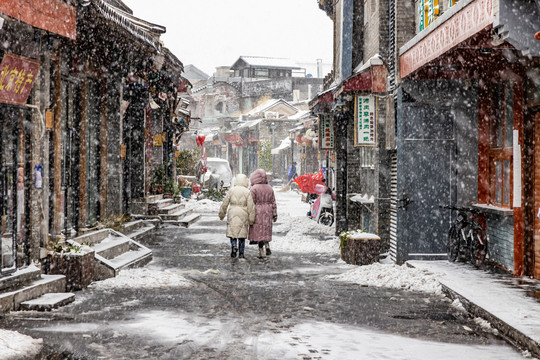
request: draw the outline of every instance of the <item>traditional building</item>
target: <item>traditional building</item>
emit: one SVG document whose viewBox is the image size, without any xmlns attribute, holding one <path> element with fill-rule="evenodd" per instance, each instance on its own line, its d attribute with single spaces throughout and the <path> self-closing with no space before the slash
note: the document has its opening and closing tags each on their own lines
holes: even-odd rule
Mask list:
<svg viewBox="0 0 540 360">
<path fill-rule="evenodd" d="M 0 116 L 1 126 L 0 207 L 2 215 L 2 271 L 12 271 L 44 258 L 49 242 L 61 237 L 76 236 L 115 216 L 129 212 L 131 200 L 148 195 L 152 169 L 157 163 L 173 168 L 170 157 L 174 135 L 181 132 L 174 119 L 182 108 L 177 88 L 182 82 L 182 63 L 162 45 L 159 38 L 166 28 L 133 17 L 130 9 L 118 0 L 53 0 L 40 3 L 14 0 L 0 3 L 0 35 L 3 39 L 0 50 Z"/>
<path fill-rule="evenodd" d="M 399 264 L 410 259 L 446 259 L 447 234 L 453 218 L 452 213 L 440 206 L 474 207 L 484 212 L 481 218 L 489 236 L 489 262 L 518 276 L 525 274 L 540 277 L 537 232 L 540 227 L 537 215 L 540 207 L 537 167 L 538 155 L 537 139 L 540 45 L 540 6 L 534 1 L 492 0 L 462 0 L 443 3 L 436 0 L 419 0 L 412 9 L 408 3 L 380 1 L 366 3 L 349 0 L 330 1 L 320 0 L 319 5 L 335 22 L 334 70 L 325 80 L 325 90 L 310 103 L 319 116 L 319 128 L 328 128 L 329 140 L 335 133 L 338 200 L 338 232 L 350 229 L 356 215 L 346 206 L 354 188 L 375 190 L 372 197 L 361 196 L 363 208 L 379 203 L 378 226 L 371 228 L 361 220 L 361 228 L 378 233 L 384 241 L 389 234 L 390 257 Z M 372 175 L 356 177 L 356 169 L 364 164 L 367 144 L 372 144 Z M 355 158 L 354 145 L 360 145 L 364 155 Z M 365 103 L 368 111 L 364 114 L 358 110 Z"/>
</svg>

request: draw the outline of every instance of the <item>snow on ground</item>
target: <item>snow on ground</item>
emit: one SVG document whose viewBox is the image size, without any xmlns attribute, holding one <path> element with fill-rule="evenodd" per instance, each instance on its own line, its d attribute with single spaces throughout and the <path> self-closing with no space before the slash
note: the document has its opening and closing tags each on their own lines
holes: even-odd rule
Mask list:
<svg viewBox="0 0 540 360">
<path fill-rule="evenodd" d="M 297 359 L 317 357 L 323 359 L 365 359 L 382 360 L 386 359 L 399 360 L 413 359 L 418 360 L 427 360 L 436 359 L 440 360 L 467 359 L 481 359 L 500 360 L 523 359 L 521 355 L 508 347 L 496 346 L 475 346 L 434 342 L 378 332 L 370 329 L 323 322 L 313 322 L 297 325 L 285 332 L 266 332 L 255 338 L 250 337 L 244 341 L 248 344 L 256 344 L 258 352 L 257 359 Z"/>
<path fill-rule="evenodd" d="M 309 210 L 309 204 L 301 201 L 301 194 L 294 191 L 282 192 L 275 191 L 278 214 L 278 219 L 273 228 L 274 235 L 271 247 L 273 250 L 297 253 L 313 253 L 334 255 L 339 256 L 339 239 L 334 235 L 335 231 L 335 226 L 326 226 L 319 224 L 314 220 L 307 217 L 306 214 Z M 285 234 L 282 236 L 276 236 L 276 234 Z"/>
<path fill-rule="evenodd" d="M 327 322 L 305 322 L 289 328 L 272 328 L 272 324 L 268 324 L 269 329 L 256 336 L 247 336 L 251 331 L 244 328 L 245 323 L 235 318 L 208 318 L 178 311 L 155 311 L 132 312 L 132 318 L 128 320 L 112 321 L 102 324 L 89 323 L 70 325 L 57 324 L 43 327 L 36 330 L 64 333 L 86 333 L 96 331 L 111 331 L 116 336 L 128 336 L 132 338 L 143 338 L 154 343 L 177 347 L 175 351 L 182 352 L 181 347 L 186 345 L 186 351 L 192 350 L 205 346 L 214 348 L 218 351 L 227 351 L 237 343 L 242 343 L 241 352 L 236 354 L 238 358 L 275 359 L 304 359 L 308 358 L 335 359 L 353 359 L 398 360 L 413 359 L 417 360 L 476 359 L 505 360 L 522 359 L 521 355 L 510 347 L 490 345 L 476 346 L 436 342 L 384 333 L 371 329 Z M 308 311 L 309 308 L 299 308 L 299 311 Z"/>
<path fill-rule="evenodd" d="M 375 264 L 360 266 L 355 266 L 350 270 L 342 274 L 336 275 L 329 275 L 325 277 L 326 279 L 342 281 L 358 284 L 364 286 L 381 287 L 424 292 L 442 294 L 442 288 L 438 280 L 439 275 L 424 270 L 413 268 L 404 265 L 373 263 Z"/>
<path fill-rule="evenodd" d="M 184 202 L 186 209 L 194 209 L 198 213 L 213 213 L 218 214 L 220 206 L 221 206 L 221 202 L 216 202 L 209 199 L 205 199 L 197 200 L 193 199 L 189 199 Z"/>
<path fill-rule="evenodd" d="M 19 332 L 0 329 L 0 360 L 17 359 L 22 357 L 26 357 L 30 358 L 36 356 L 41 350 L 43 342 L 42 339 L 35 339 L 26 335 L 20 334 Z"/>
<path fill-rule="evenodd" d="M 149 268 L 136 268 L 132 269 L 127 269 L 120 271 L 116 277 L 107 279 L 102 281 L 93 282 L 89 287 L 98 290 L 111 290 L 115 288 L 130 288 L 139 289 L 143 288 L 148 289 L 166 287 L 186 287 L 191 286 L 191 282 L 184 278 L 178 271 L 166 270 L 161 270 Z"/>
</svg>

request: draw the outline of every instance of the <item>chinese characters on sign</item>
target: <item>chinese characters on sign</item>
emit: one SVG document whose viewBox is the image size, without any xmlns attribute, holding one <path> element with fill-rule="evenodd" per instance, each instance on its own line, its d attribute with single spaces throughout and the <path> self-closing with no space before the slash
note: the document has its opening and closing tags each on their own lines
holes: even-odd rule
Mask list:
<svg viewBox="0 0 540 360">
<path fill-rule="evenodd" d="M 40 63 L 34 60 L 20 57 L 7 53 L 6 52 L 0 65 L 0 103 L 4 103 L 20 105 L 25 105 L 31 90 L 39 69 Z"/>
<path fill-rule="evenodd" d="M 375 113 L 376 111 L 374 97 L 372 96 L 356 96 L 355 133 L 355 146 L 375 146 L 377 141 L 376 130 L 376 126 L 377 126 Z"/>
<path fill-rule="evenodd" d="M 320 123 L 319 130 L 320 128 L 319 145 L 320 150 L 330 150 L 334 149 L 334 130 L 332 126 L 331 117 L 328 115 L 320 115 Z"/>
</svg>

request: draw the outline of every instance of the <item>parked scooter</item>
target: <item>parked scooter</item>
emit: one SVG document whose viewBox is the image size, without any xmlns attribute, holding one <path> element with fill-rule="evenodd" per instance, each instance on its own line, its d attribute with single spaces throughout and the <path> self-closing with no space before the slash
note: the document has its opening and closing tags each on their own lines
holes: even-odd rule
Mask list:
<svg viewBox="0 0 540 360">
<path fill-rule="evenodd" d="M 331 226 L 333 224 L 334 220 L 333 202 L 335 199 L 335 195 L 332 190 L 323 185 L 319 184 L 315 186 L 315 192 L 319 196 L 314 200 L 309 201 L 311 205 L 311 209 L 307 215 L 311 218 L 315 220 L 319 223 L 327 226 Z"/>
</svg>

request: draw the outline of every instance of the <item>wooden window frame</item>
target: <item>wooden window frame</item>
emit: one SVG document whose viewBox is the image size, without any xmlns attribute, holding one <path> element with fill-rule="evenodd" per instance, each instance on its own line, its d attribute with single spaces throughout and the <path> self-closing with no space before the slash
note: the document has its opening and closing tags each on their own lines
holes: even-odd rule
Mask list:
<svg viewBox="0 0 540 360">
<path fill-rule="evenodd" d="M 489 177 L 489 204 L 497 207 L 506 208 L 512 208 L 513 200 L 513 142 L 510 147 L 505 142 L 508 137 L 508 128 L 507 123 L 509 116 L 507 112 L 508 107 L 507 98 L 507 92 L 512 90 L 512 104 L 511 108 L 512 114 L 512 132 L 515 127 L 515 118 L 514 114 L 515 110 L 515 84 L 509 81 L 505 81 L 492 91 L 493 107 L 494 112 L 490 118 L 489 123 L 489 136 L 488 153 L 489 163 L 488 167 Z M 494 134 L 498 134 L 501 138 L 500 146 L 498 145 L 493 146 Z M 509 161 L 509 171 L 505 177 L 504 161 Z M 494 124 L 500 127 L 500 131 L 494 131 Z M 496 163 L 500 163 L 500 169 L 497 169 Z M 509 137 L 513 140 L 513 132 Z M 498 191 L 500 191 L 500 199 L 498 199 Z"/>
</svg>

